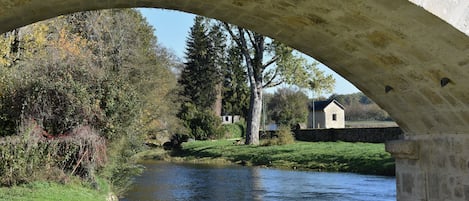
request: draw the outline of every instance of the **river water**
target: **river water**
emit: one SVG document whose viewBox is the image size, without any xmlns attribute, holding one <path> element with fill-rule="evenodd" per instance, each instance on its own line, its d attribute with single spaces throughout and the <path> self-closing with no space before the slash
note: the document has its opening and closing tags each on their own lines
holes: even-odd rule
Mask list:
<svg viewBox="0 0 469 201">
<path fill-rule="evenodd" d="M 135 184 L 120 201 L 153 201 L 157 200 L 166 201 L 223 201 L 227 200 L 279 201 L 309 200 L 314 201 L 389 201 L 395 200 L 395 177 L 387 177 L 346 173 L 334 173 L 294 171 L 252 167 L 230 166 L 216 166 L 210 165 L 170 163 L 157 161 L 148 161 L 144 165 L 146 169 L 142 175 L 135 178 Z"/>
</svg>

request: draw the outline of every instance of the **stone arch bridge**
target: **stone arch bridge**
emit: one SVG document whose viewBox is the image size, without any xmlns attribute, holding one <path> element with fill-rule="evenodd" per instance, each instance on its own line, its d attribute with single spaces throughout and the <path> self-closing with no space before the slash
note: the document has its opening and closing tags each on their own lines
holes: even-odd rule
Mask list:
<svg viewBox="0 0 469 201">
<path fill-rule="evenodd" d="M 77 11 L 111 8 L 148 7 L 170 9 L 193 13 L 221 20 L 248 28 L 281 41 L 317 59 L 347 79 L 386 110 L 397 122 L 405 132 L 405 138 L 400 141 L 389 142 L 385 148 L 396 157 L 397 200 L 469 200 L 469 9 L 469 1 L 465 0 L 311 0 L 67 0 L 0 0 L 0 33 L 41 20 Z"/>
</svg>

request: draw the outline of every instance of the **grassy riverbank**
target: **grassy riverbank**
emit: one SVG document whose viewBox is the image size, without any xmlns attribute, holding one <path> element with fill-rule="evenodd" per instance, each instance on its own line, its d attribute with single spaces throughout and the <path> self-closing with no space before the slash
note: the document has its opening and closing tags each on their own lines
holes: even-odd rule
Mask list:
<svg viewBox="0 0 469 201">
<path fill-rule="evenodd" d="M 11 187 L 4 187 L 0 188 L 0 201 L 65 201 L 63 200 L 72 201 L 103 201 L 107 200 L 110 196 L 110 192 L 109 187 L 104 181 L 99 184 L 99 189 L 95 189 L 90 186 L 87 186 L 82 183 L 78 181 L 66 184 L 62 184 L 46 182 L 35 182 L 28 184 Z"/>
<path fill-rule="evenodd" d="M 389 153 L 384 151 L 384 144 L 360 143 L 336 142 L 298 142 L 289 145 L 269 146 L 257 146 L 235 145 L 232 140 L 221 140 L 219 141 L 199 141 L 184 143 L 182 150 L 170 153 L 166 153 L 161 150 L 152 150 L 141 154 L 140 157 L 148 159 L 151 158 L 173 161 L 180 161 L 210 163 L 236 163 L 246 165 L 305 170 L 320 171 L 352 172 L 357 173 L 383 175 L 394 175 L 394 162 Z"/>
</svg>

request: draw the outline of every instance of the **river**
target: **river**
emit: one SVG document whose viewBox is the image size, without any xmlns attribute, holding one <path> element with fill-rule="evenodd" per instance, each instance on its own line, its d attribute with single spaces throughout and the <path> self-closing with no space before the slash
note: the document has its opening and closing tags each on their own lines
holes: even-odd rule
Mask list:
<svg viewBox="0 0 469 201">
<path fill-rule="evenodd" d="M 395 177 L 389 177 L 343 173 L 332 173 L 282 170 L 254 167 L 230 166 L 220 166 L 182 163 L 170 163 L 158 161 L 148 161 L 143 164 L 147 168 L 142 175 L 135 178 L 135 184 L 120 201 L 153 201 L 157 200 L 166 201 L 223 201 L 227 200 L 280 201 L 308 200 L 315 201 L 388 201 L 395 200 Z"/>
</svg>

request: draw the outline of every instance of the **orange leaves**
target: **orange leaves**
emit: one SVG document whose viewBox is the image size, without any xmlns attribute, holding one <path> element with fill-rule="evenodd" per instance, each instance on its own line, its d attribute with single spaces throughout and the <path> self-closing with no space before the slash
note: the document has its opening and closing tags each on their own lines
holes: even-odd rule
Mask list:
<svg viewBox="0 0 469 201">
<path fill-rule="evenodd" d="M 47 55 L 52 55 L 56 57 L 55 59 L 62 60 L 67 59 L 70 57 L 75 57 L 75 59 L 83 59 L 92 55 L 88 47 L 89 41 L 76 34 L 72 34 L 66 27 L 61 27 L 57 25 L 55 20 L 51 21 L 46 21 L 37 23 L 29 26 L 22 31 L 22 41 L 23 57 L 28 58 L 41 58 Z"/>
<path fill-rule="evenodd" d="M 91 52 L 86 48 L 88 45 L 88 41 L 85 39 L 75 34 L 72 34 L 63 28 L 59 32 L 57 40 L 50 41 L 52 47 L 57 49 L 60 57 L 61 58 L 63 59 L 68 56 L 81 57 L 86 57 L 91 55 Z"/>
</svg>

